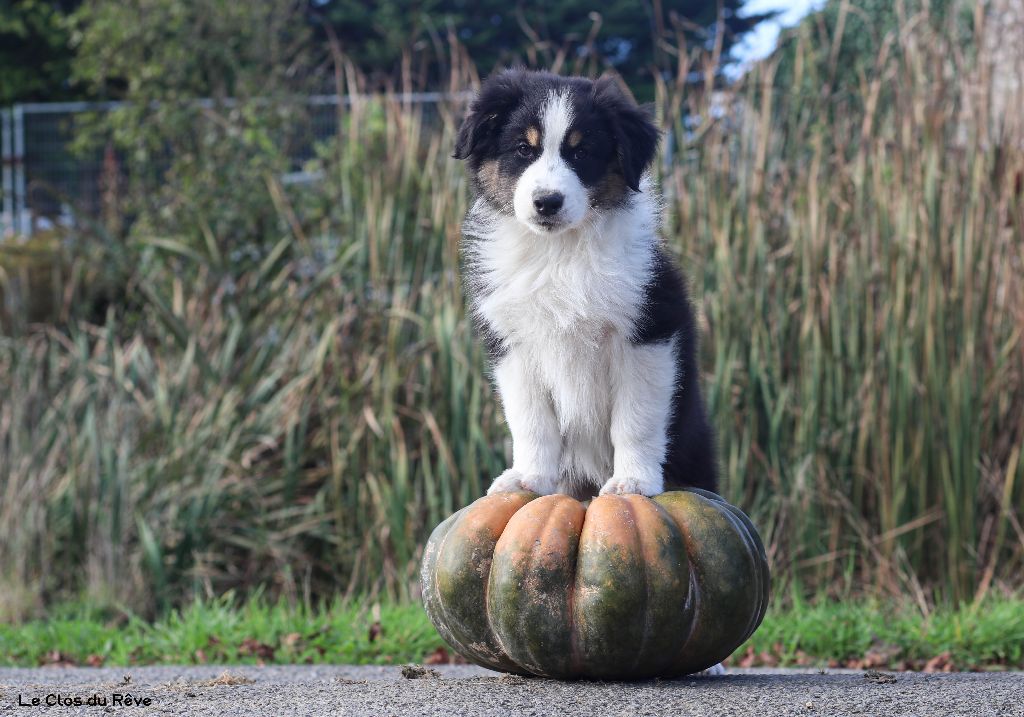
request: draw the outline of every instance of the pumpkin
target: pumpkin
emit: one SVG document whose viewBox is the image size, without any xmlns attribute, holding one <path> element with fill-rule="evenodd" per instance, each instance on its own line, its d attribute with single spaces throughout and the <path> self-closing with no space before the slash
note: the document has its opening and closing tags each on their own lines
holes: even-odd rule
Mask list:
<svg viewBox="0 0 1024 717">
<path fill-rule="evenodd" d="M 421 578 L 425 610 L 445 642 L 470 661 L 503 672 L 559 678 L 636 679 L 687 675 L 716 665 L 743 643 L 761 623 L 768 602 L 769 574 L 762 542 L 747 516 L 711 492 L 691 489 L 663 493 L 655 497 L 606 495 L 584 503 L 565 495 L 538 496 L 527 491 L 487 495 L 452 515 L 434 530 L 425 549 Z"/>
</svg>

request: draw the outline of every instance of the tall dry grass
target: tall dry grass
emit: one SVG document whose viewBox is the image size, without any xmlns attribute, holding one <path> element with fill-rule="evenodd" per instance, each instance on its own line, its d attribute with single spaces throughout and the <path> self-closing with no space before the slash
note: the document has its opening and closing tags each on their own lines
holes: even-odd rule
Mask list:
<svg viewBox="0 0 1024 717">
<path fill-rule="evenodd" d="M 135 233 L 127 245 L 110 242 L 105 260 L 121 262 L 129 311 L 113 305 L 102 321 L 76 321 L 0 341 L 0 612 L 15 617 L 68 597 L 115 600 L 144 611 L 255 584 L 299 599 L 335 591 L 410 596 L 423 539 L 436 521 L 478 496 L 506 461 L 506 433 L 465 315 L 456 268 L 459 224 L 468 198 L 463 169 L 449 157 L 461 108 L 442 105 L 438 117 L 391 97 L 359 99 L 343 109 L 338 139 L 321 152 L 322 182 L 301 192 L 289 191 L 268 175 L 267 196 L 282 218 L 275 237 L 244 272 L 234 272 L 180 238 Z M 922 605 L 1019 587 L 1024 569 L 1024 286 L 1023 129 L 990 117 L 992 77 L 982 56 L 958 46 L 954 29 L 914 15 L 882 42 L 876 68 L 842 92 L 806 92 L 830 84 L 827 38 L 803 37 L 794 56 L 799 81 L 775 82 L 776 60 L 759 65 L 729 94 L 703 92 L 683 80 L 700 70 L 680 51 L 679 76 L 658 86 L 658 115 L 673 132 L 673 152 L 658 168 L 668 208 L 665 235 L 690 277 L 703 328 L 704 383 L 719 434 L 725 496 L 747 509 L 764 533 L 779 588 L 806 592 L 908 594 Z M 453 66 L 452 87 L 468 85 L 476 72 L 460 58 Z M 353 73 L 338 72 L 341 92 L 358 82 Z M 981 11 L 973 19 L 978 37 L 988 32 Z"/>
<path fill-rule="evenodd" d="M 1024 73 L 1021 65 L 990 66 L 990 58 L 958 43 L 957 16 L 939 24 L 923 13 L 905 18 L 899 31 L 882 37 L 875 67 L 854 82 L 814 56 L 834 56 L 809 33 L 798 36 L 786 85 L 776 82 L 779 60 L 762 63 L 745 79 L 728 120 L 700 127 L 685 161 L 672 165 L 664 183 L 674 211 L 671 230 L 699 289 L 707 330 L 708 384 L 729 478 L 728 496 L 762 517 L 777 573 L 839 592 L 851 589 L 911 595 L 925 606 L 936 590 L 957 600 L 983 594 L 1001 579 L 1019 585 L 1024 547 L 1021 446 L 1024 442 L 1024 197 L 1020 188 L 1024 164 L 1024 95 L 993 102 L 993 71 Z M 981 46 L 993 31 L 979 5 L 972 24 Z M 708 118 L 710 113 L 696 101 L 688 115 Z M 992 106 L 1016 108 L 1015 113 L 992 117 Z"/>
</svg>

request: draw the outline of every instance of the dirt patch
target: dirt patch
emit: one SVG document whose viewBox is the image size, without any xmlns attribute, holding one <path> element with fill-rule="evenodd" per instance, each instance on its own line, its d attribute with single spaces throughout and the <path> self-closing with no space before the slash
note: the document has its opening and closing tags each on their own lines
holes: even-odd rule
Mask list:
<svg viewBox="0 0 1024 717">
<path fill-rule="evenodd" d="M 233 674 L 224 670 L 219 676 L 206 680 L 176 680 L 172 682 L 166 682 L 160 686 L 166 689 L 187 691 L 199 687 L 232 687 L 244 684 L 252 684 L 257 681 L 244 675 Z"/>
<path fill-rule="evenodd" d="M 464 682 L 483 683 L 492 683 L 505 686 L 525 685 L 531 682 L 531 680 L 522 676 L 508 673 L 497 676 L 478 676 L 462 678 Z"/>
<path fill-rule="evenodd" d="M 896 677 L 891 674 L 882 672 L 875 670 L 868 670 L 863 675 L 866 681 L 881 684 L 896 683 Z"/>
<path fill-rule="evenodd" d="M 402 665 L 401 671 L 402 677 L 408 679 L 441 679 L 441 674 L 437 671 L 431 668 L 420 665 L 412 664 Z"/>
</svg>

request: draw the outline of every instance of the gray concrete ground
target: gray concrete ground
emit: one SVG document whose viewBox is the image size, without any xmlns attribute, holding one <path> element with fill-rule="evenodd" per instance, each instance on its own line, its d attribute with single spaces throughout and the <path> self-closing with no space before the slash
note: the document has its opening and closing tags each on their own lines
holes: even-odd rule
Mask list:
<svg viewBox="0 0 1024 717">
<path fill-rule="evenodd" d="M 728 675 L 633 683 L 609 682 L 563 682 L 507 676 L 468 666 L 441 666 L 436 673 L 406 678 L 398 667 L 299 666 L 232 667 L 188 667 L 0 669 L 0 715 L 64 714 L 183 715 L 236 715 L 268 717 L 279 715 L 598 715 L 673 715 L 804 715 L 995 715 L 1024 717 L 1024 673 L 956 674 L 865 673 L 857 671 L 731 670 Z M 94 695 L 107 699 L 107 706 L 74 705 L 75 697 L 83 701 Z M 64 703 L 49 707 L 44 705 L 58 696 Z M 137 704 L 123 707 L 127 699 Z"/>
</svg>

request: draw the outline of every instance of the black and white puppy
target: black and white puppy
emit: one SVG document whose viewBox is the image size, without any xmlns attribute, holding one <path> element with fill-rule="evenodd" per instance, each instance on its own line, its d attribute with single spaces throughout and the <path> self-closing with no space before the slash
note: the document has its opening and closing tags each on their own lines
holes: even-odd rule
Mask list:
<svg viewBox="0 0 1024 717">
<path fill-rule="evenodd" d="M 598 493 L 653 495 L 684 484 L 715 491 L 717 474 L 712 434 L 699 388 L 695 323 L 683 280 L 658 242 L 659 202 L 646 171 L 655 156 L 659 134 L 648 115 L 609 78 L 594 80 L 512 69 L 484 81 L 458 134 L 454 158 L 467 160 L 476 197 L 463 226 L 466 281 L 473 315 L 486 343 L 513 444 L 513 465 L 494 481 L 488 492 L 527 489 L 541 494 L 566 493 L 583 499 Z"/>
</svg>

